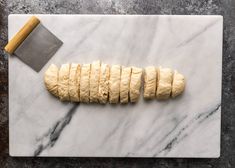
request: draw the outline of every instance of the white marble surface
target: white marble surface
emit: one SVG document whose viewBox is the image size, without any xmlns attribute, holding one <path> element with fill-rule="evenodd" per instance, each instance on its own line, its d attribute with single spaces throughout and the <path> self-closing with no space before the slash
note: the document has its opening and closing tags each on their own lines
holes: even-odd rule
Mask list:
<svg viewBox="0 0 235 168">
<path fill-rule="evenodd" d="M 64 42 L 62 47 L 38 74 L 16 58 L 9 56 L 9 124 L 10 134 L 9 143 L 11 156 L 96 156 L 121 157 L 220 157 L 221 91 L 222 53 L 222 26 L 223 20 L 221 16 L 131 16 L 73 15 L 38 15 L 44 25 Z M 187 86 L 184 94 L 176 99 L 167 101 L 154 101 L 146 102 L 141 98 L 138 104 L 132 105 L 106 105 L 92 104 L 88 105 L 82 104 L 63 103 L 49 94 L 43 85 L 43 73 L 52 62 L 58 65 L 68 62 L 88 63 L 98 59 L 110 64 L 133 65 L 143 67 L 150 65 L 169 67 L 175 69 L 184 74 L 187 80 Z M 10 15 L 9 20 L 9 37 L 13 36 L 31 15 Z"/>
</svg>

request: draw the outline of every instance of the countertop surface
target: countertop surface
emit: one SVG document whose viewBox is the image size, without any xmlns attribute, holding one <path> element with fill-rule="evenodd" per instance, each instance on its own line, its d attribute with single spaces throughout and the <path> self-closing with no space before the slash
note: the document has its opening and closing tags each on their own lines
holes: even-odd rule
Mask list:
<svg viewBox="0 0 235 168">
<path fill-rule="evenodd" d="M 53 56 L 40 72 L 36 73 L 16 57 L 9 57 L 9 152 L 11 156 L 52 156 L 77 157 L 81 156 L 100 157 L 141 157 L 218 158 L 220 154 L 221 96 L 222 56 L 222 28 L 223 18 L 217 15 L 209 16 L 194 16 L 139 15 L 35 15 L 40 18 L 41 23 L 63 41 L 63 45 Z M 98 59 L 110 65 L 135 66 L 142 68 L 152 65 L 156 67 L 160 66 L 175 69 L 184 75 L 186 80 L 186 87 L 184 93 L 176 98 L 163 101 L 151 100 L 147 101 L 142 98 L 143 90 L 137 103 L 123 105 L 119 104 L 113 105 L 109 104 L 103 105 L 95 103 L 85 104 L 62 102 L 48 93 L 43 83 L 43 76 L 49 65 L 53 63 L 59 66 L 67 62 L 76 62 L 82 64 L 90 63 Z M 17 14 L 9 16 L 9 38 L 13 36 L 30 16 Z"/>
<path fill-rule="evenodd" d="M 7 41 L 7 18 L 8 14 L 17 13 L 27 14 L 28 13 L 45 13 L 68 14 L 172 14 L 185 15 L 189 14 L 208 15 L 224 15 L 223 68 L 222 97 L 222 104 L 221 111 L 222 117 L 221 140 L 221 157 L 218 159 L 150 159 L 131 158 L 127 159 L 123 158 L 41 158 L 19 158 L 9 157 L 9 149 L 8 106 L 8 57 L 1 49 L 0 65 L 0 81 L 1 85 L 0 94 L 0 152 L 0 167 L 182 167 L 180 168 L 189 167 L 234 167 L 235 163 L 234 159 L 235 155 L 235 126 L 234 122 L 235 118 L 235 55 L 235 1 L 229 1 L 224 2 L 216 1 L 205 1 L 201 2 L 195 1 L 113 1 L 104 0 L 100 1 L 78 1 L 74 0 L 69 2 L 56 0 L 50 2 L 44 1 L 16 0 L 0 1 L 0 10 L 2 11 L 0 15 L 0 23 L 1 39 L 0 44 L 2 49 Z"/>
</svg>

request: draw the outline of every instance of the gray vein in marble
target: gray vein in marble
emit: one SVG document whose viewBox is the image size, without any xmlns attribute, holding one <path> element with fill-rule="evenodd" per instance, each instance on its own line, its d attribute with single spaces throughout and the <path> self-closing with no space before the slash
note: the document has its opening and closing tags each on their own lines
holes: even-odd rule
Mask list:
<svg viewBox="0 0 235 168">
<path fill-rule="evenodd" d="M 107 134 L 103 139 L 103 140 L 99 146 L 98 148 L 102 147 L 106 142 L 114 136 L 115 136 L 118 131 L 123 130 L 119 128 L 123 126 L 124 127 L 128 125 L 129 122 L 130 124 L 130 122 L 124 115 L 123 118 L 120 120 L 119 121 L 112 130 L 108 131 L 110 132 L 108 133 Z M 120 140 L 119 142 L 124 142 Z"/>
<path fill-rule="evenodd" d="M 167 144 L 165 147 L 158 152 L 153 155 L 156 156 L 163 152 L 167 152 L 165 154 L 169 153 L 174 145 L 178 144 L 178 143 L 186 137 L 189 135 L 185 133 L 184 134 L 185 130 L 186 130 L 195 123 L 198 122 L 198 124 L 202 123 L 203 122 L 208 118 L 214 114 L 220 109 L 221 105 L 222 104 L 218 104 L 213 110 L 208 113 L 208 112 L 201 113 L 195 117 L 195 118 L 188 122 L 188 124 L 187 124 L 180 130 L 179 131 L 175 137 L 173 137 L 173 139 L 168 143 Z M 158 143 L 157 144 L 158 146 Z M 153 148 L 154 150 L 154 147 Z"/>
<path fill-rule="evenodd" d="M 160 139 L 160 141 L 155 144 L 159 144 L 161 143 L 169 136 L 179 127 L 177 126 L 181 126 L 180 125 L 187 117 L 186 115 L 182 117 L 183 118 L 179 120 L 175 125 L 165 136 Z M 140 143 L 136 149 L 137 150 L 141 149 L 141 147 L 143 148 L 146 143 L 147 145 L 148 141 L 142 141 L 144 142 Z M 145 138 L 148 139 L 153 138 L 155 134 L 155 130 L 153 130 L 148 137 L 149 138 Z"/>
<path fill-rule="evenodd" d="M 182 47 L 186 45 L 196 38 L 202 34 L 210 28 L 213 27 L 217 22 L 218 24 L 220 20 L 218 19 L 214 21 L 204 27 L 202 27 L 204 28 L 194 34 L 190 37 L 182 42 L 178 45 L 175 47 L 179 48 L 177 47 Z"/>
<path fill-rule="evenodd" d="M 123 150 L 124 143 L 122 143 L 126 140 L 125 139 L 127 132 L 126 133 L 125 129 L 123 129 L 121 131 L 120 141 L 119 139 L 118 144 L 117 146 L 120 147 L 116 150 L 119 150 L 119 153 L 122 148 Z M 124 126 L 125 127 L 123 128 L 128 128 L 131 124 L 130 120 L 125 120 L 127 121 L 123 124 Z"/>
<path fill-rule="evenodd" d="M 149 55 L 149 53 L 154 44 L 153 42 L 154 40 L 155 39 L 151 37 L 154 37 L 157 32 L 157 30 L 159 27 L 159 18 L 157 18 L 153 20 L 152 21 L 150 17 L 149 19 L 145 19 L 147 20 L 145 24 L 141 23 L 139 24 L 135 24 L 139 26 L 133 29 L 133 33 L 134 31 L 138 32 L 138 36 L 140 34 L 145 34 L 145 32 L 140 33 L 142 29 L 143 31 L 144 29 L 144 27 L 148 27 L 150 24 L 152 27 L 152 29 L 148 31 L 151 31 L 151 33 L 147 33 L 146 35 L 147 37 L 146 41 L 148 41 L 149 42 L 144 45 L 140 47 L 145 48 L 141 51 L 145 51 L 141 54 L 144 55 Z M 133 44 L 127 47 L 127 48 L 130 53 L 130 55 L 135 55 L 136 53 L 134 52 L 136 48 L 137 47 Z M 129 65 L 130 63 L 130 59 L 128 59 L 126 64 Z M 133 38 L 132 40 L 135 41 L 136 39 Z M 139 39 L 137 38 L 138 41 Z M 136 29 L 138 30 L 135 30 Z"/>
<path fill-rule="evenodd" d="M 52 128 L 51 127 L 47 133 L 46 133 L 41 137 L 35 140 L 38 141 L 40 143 L 37 148 L 34 152 L 34 156 L 39 156 L 42 151 L 49 147 L 49 148 L 53 147 L 60 136 L 60 135 L 64 129 L 70 122 L 79 104 L 75 104 L 68 112 L 63 118 L 56 122 Z"/>
<path fill-rule="evenodd" d="M 96 24 L 90 28 L 90 29 L 87 34 L 74 44 L 74 47 L 75 45 L 77 49 L 78 49 L 80 45 L 94 33 L 102 22 L 102 18 L 101 20 L 100 18 L 98 22 L 95 22 Z M 70 55 L 76 51 L 72 50 L 66 55 Z"/>
</svg>

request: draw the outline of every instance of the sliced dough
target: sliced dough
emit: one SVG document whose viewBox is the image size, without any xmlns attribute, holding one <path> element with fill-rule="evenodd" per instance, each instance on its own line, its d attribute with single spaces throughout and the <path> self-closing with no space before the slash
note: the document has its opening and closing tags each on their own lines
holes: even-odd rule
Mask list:
<svg viewBox="0 0 235 168">
<path fill-rule="evenodd" d="M 100 63 L 101 65 L 100 61 L 94 61 L 91 66 L 90 81 L 90 102 L 98 102 L 98 98 L 99 84 L 100 68 Z"/>
<path fill-rule="evenodd" d="M 132 67 L 131 79 L 130 84 L 130 101 L 133 102 L 137 102 L 139 98 L 140 94 L 141 83 L 142 75 L 142 68 Z"/>
<path fill-rule="evenodd" d="M 58 74 L 59 70 L 57 66 L 53 64 L 52 63 L 46 71 L 44 75 L 44 82 L 47 89 L 50 93 L 57 97 L 58 97 Z"/>
<path fill-rule="evenodd" d="M 154 66 L 150 66 L 145 68 L 144 83 L 144 98 L 149 99 L 151 99 L 155 97 L 156 91 L 156 86 L 157 72 L 155 67 Z"/>
<path fill-rule="evenodd" d="M 185 87 L 185 79 L 183 75 L 179 73 L 175 70 L 174 73 L 172 85 L 172 91 L 171 95 L 173 98 L 179 95 L 184 91 Z"/>
<path fill-rule="evenodd" d="M 59 72 L 58 87 L 58 94 L 59 96 L 61 101 L 64 101 L 69 100 L 69 78 L 70 68 L 70 64 L 62 64 L 62 66 L 60 68 Z"/>
<path fill-rule="evenodd" d="M 102 63 L 101 66 L 100 70 L 99 85 L 99 90 L 98 94 L 99 102 L 103 104 L 107 102 L 108 98 L 109 87 L 109 83 L 110 69 L 109 65 L 105 64 Z"/>
<path fill-rule="evenodd" d="M 90 71 L 90 64 L 83 64 L 81 68 L 80 86 L 80 102 L 90 103 L 89 102 L 89 87 Z"/>
<path fill-rule="evenodd" d="M 112 103 L 118 103 L 119 99 L 120 85 L 120 78 L 121 69 L 120 65 L 113 65 L 110 70 L 110 74 L 109 87 L 109 102 Z"/>
<path fill-rule="evenodd" d="M 167 99 L 169 98 L 171 93 L 172 87 L 173 74 L 171 69 L 167 68 L 163 68 L 159 67 L 157 70 L 157 77 L 158 75 L 157 80 L 158 80 L 157 83 L 157 90 L 156 95 L 157 99 L 161 100 L 162 98 L 162 100 Z"/>
<path fill-rule="evenodd" d="M 80 83 L 79 84 L 80 80 L 80 65 L 78 64 L 73 63 L 72 65 L 71 63 L 69 78 L 69 94 L 70 100 L 75 102 L 79 102 L 79 91 L 80 93 L 79 89 Z"/>
<path fill-rule="evenodd" d="M 122 67 L 121 77 L 120 90 L 120 102 L 123 103 L 128 103 L 129 95 L 130 84 L 131 72 L 131 67 Z"/>
</svg>

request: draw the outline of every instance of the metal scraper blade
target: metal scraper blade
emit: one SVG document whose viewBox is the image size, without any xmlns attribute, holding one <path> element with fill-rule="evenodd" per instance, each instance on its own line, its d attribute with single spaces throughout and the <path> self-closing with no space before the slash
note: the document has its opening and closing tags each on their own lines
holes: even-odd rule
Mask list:
<svg viewBox="0 0 235 168">
<path fill-rule="evenodd" d="M 56 52 L 60 47 L 60 46 L 64 43 L 60 40 L 45 27 L 41 24 L 39 24 L 28 36 L 22 43 L 15 51 L 14 54 L 18 57 L 25 63 L 35 70 L 35 71 L 39 72 L 42 68 Z"/>
</svg>

